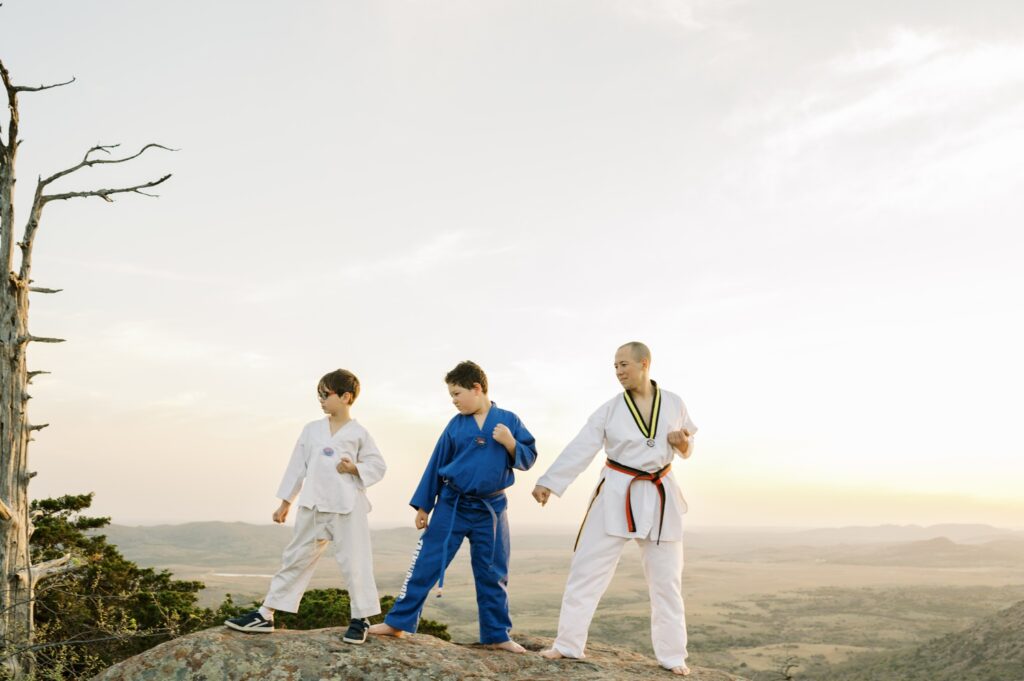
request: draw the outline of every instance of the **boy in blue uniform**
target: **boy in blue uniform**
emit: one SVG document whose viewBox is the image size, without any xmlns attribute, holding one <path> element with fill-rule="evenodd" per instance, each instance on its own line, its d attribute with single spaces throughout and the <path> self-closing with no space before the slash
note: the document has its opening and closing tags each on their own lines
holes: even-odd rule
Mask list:
<svg viewBox="0 0 1024 681">
<path fill-rule="evenodd" d="M 477 364 L 468 361 L 460 363 L 444 377 L 453 402 L 459 413 L 449 423 L 440 437 L 410 504 L 417 512 L 415 526 L 424 530 L 404 584 L 384 623 L 371 626 L 369 633 L 400 637 L 405 632 L 415 632 L 428 592 L 436 584 L 443 588 L 445 570 L 466 537 L 470 541 L 471 562 L 476 588 L 481 643 L 512 652 L 525 652 L 524 648 L 510 638 L 511 624 L 508 599 L 509 534 L 504 490 L 514 483 L 513 469 L 528 470 L 535 462 L 537 455 L 534 438 L 514 413 L 499 408 L 489 400 L 486 374 Z"/>
</svg>

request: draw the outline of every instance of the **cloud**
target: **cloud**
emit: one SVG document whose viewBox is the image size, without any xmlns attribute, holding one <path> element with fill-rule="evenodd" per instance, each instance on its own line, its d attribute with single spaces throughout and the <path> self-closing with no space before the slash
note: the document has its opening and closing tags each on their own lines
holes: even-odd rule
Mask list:
<svg viewBox="0 0 1024 681">
<path fill-rule="evenodd" d="M 696 19 L 694 10 L 696 5 L 701 4 L 692 0 L 648 0 L 644 2 L 638 2 L 631 0 L 624 2 L 620 0 L 617 4 L 619 8 L 629 15 L 642 20 L 668 21 L 687 30 L 702 30 L 706 28 L 706 24 Z"/>
<path fill-rule="evenodd" d="M 241 350 L 197 337 L 178 334 L 153 321 L 133 321 L 114 324 L 100 339 L 105 353 L 117 356 L 130 356 L 163 363 L 193 365 L 197 363 L 228 368 L 256 369 L 266 367 L 270 360 L 268 356 L 249 350 Z"/>
<path fill-rule="evenodd" d="M 372 277 L 378 280 L 420 276 L 427 272 L 512 252 L 520 247 L 511 245 L 492 246 L 493 241 L 476 232 L 468 231 L 450 231 L 439 233 L 411 248 L 385 257 L 354 260 L 341 269 L 301 276 L 294 276 L 248 287 L 241 297 L 248 302 L 267 302 L 292 298 L 300 292 L 339 282 L 352 283 Z"/>
<path fill-rule="evenodd" d="M 513 251 L 513 246 L 488 247 L 481 244 L 490 244 L 490 240 L 478 239 L 479 245 L 472 245 L 474 234 L 466 231 L 443 232 L 410 251 L 393 256 L 348 267 L 342 272 L 342 276 L 351 280 L 359 279 L 369 275 L 391 274 L 420 275 L 427 271 Z"/>
<path fill-rule="evenodd" d="M 917 121 L 955 117 L 984 119 L 1004 106 L 1020 99 L 1016 89 L 1024 84 L 1024 44 L 980 44 L 960 46 L 937 34 L 918 33 L 902 29 L 888 34 L 885 45 L 869 50 L 857 50 L 829 61 L 812 80 L 799 88 L 736 112 L 728 120 L 726 128 L 735 133 L 751 132 L 760 133 L 766 147 L 773 151 L 793 155 L 826 140 L 882 132 L 899 125 Z"/>
<path fill-rule="evenodd" d="M 192 283 L 196 284 L 226 286 L 232 282 L 230 278 L 203 274 L 191 273 L 178 270 L 167 270 L 158 268 L 144 267 L 133 263 L 89 260 L 78 258 L 66 258 L 59 256 L 49 256 L 48 260 L 57 265 L 72 266 L 96 272 L 126 275 L 130 277 L 141 277 L 179 283 Z"/>
<path fill-rule="evenodd" d="M 922 62 L 951 46 L 951 42 L 946 36 L 936 33 L 925 33 L 902 28 L 890 32 L 888 44 L 870 49 L 858 50 L 835 59 L 831 64 L 831 68 L 840 73 L 861 73 L 889 67 L 905 67 L 914 65 Z"/>
</svg>

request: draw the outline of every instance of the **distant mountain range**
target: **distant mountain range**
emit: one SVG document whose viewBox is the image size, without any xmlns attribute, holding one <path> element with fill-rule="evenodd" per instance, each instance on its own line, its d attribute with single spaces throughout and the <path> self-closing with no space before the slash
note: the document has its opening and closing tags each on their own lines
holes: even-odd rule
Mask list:
<svg viewBox="0 0 1024 681">
<path fill-rule="evenodd" d="M 696 528 L 687 531 L 687 544 L 691 547 L 732 550 L 744 547 L 751 548 L 789 546 L 821 546 L 898 543 L 915 542 L 943 538 L 962 544 L 982 543 L 1004 539 L 1024 539 L 1024 531 L 1010 530 L 982 524 L 941 524 L 929 526 L 907 525 L 855 526 L 802 530 L 768 529 Z"/>
<path fill-rule="evenodd" d="M 215 568 L 226 571 L 245 571 L 253 565 L 276 565 L 280 562 L 282 551 L 291 538 L 292 528 L 288 526 L 211 521 L 176 525 L 141 526 L 137 527 L 111 525 L 99 531 L 129 559 L 147 567 L 164 567 L 184 565 Z M 392 549 L 407 555 L 411 550 L 418 532 L 411 528 L 373 531 L 373 545 L 376 552 Z"/>
<path fill-rule="evenodd" d="M 850 527 L 792 531 L 746 530 L 690 530 L 686 537 L 687 550 L 738 560 L 777 561 L 814 559 L 825 562 L 885 565 L 955 566 L 1024 564 L 1024 532 L 1002 529 L 987 525 L 946 524 L 925 527 L 905 526 Z M 291 527 L 212 521 L 198 523 L 135 527 L 112 525 L 100 531 L 128 558 L 142 565 L 163 567 L 184 565 L 214 568 L 225 571 L 244 571 L 254 565 L 276 565 L 291 535 Z M 397 553 L 406 558 L 419 533 L 410 527 L 373 531 L 374 553 Z M 573 537 L 556 534 L 515 534 L 514 540 L 518 548 L 546 548 L 566 545 Z"/>
</svg>

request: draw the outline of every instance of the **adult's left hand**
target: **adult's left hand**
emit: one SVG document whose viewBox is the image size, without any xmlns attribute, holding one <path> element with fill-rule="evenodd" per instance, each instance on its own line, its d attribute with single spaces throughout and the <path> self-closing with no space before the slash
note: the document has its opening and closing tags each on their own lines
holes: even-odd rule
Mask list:
<svg viewBox="0 0 1024 681">
<path fill-rule="evenodd" d="M 689 438 L 691 434 L 689 430 L 684 428 L 676 431 L 672 431 L 667 434 L 667 442 L 685 456 L 687 455 L 689 448 Z"/>
</svg>

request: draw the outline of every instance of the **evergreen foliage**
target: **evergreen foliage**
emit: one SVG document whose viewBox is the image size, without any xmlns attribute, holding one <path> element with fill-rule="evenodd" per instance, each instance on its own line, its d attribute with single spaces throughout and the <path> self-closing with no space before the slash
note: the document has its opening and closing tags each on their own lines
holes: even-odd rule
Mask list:
<svg viewBox="0 0 1024 681">
<path fill-rule="evenodd" d="M 92 493 L 33 501 L 31 508 L 36 514 L 31 550 L 33 562 L 55 558 L 70 552 L 85 563 L 80 568 L 42 583 L 36 592 L 35 609 L 36 635 L 34 645 L 37 662 L 36 676 L 41 681 L 88 677 L 118 661 L 134 655 L 162 642 L 210 626 L 211 610 L 197 607 L 197 593 L 205 587 L 201 582 L 176 580 L 169 571 L 143 568 L 128 560 L 102 535 L 86 533 L 109 525 L 109 518 L 83 516 L 81 512 L 91 506 Z"/>
</svg>

